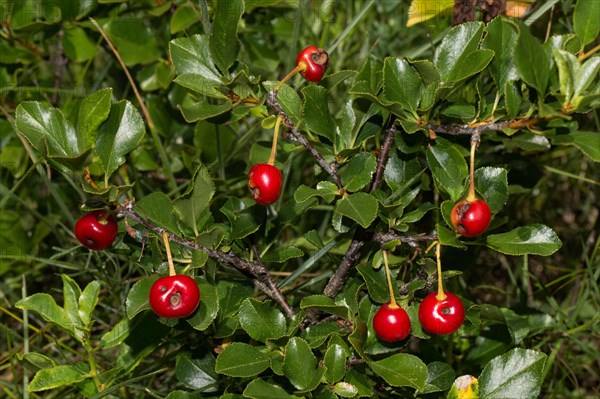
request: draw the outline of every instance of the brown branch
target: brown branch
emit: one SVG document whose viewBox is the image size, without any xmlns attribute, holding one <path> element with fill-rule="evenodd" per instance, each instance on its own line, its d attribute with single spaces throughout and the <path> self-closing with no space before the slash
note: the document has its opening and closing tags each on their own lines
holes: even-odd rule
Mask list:
<svg viewBox="0 0 600 399">
<path fill-rule="evenodd" d="M 324 295 L 333 298 L 339 291 L 342 287 L 346 277 L 349 272 L 357 263 L 360 257 L 360 251 L 366 242 L 368 237 L 366 237 L 367 233 L 365 229 L 359 226 L 355 233 L 352 241 L 341 262 L 333 276 L 329 280 L 323 292 Z"/>
<path fill-rule="evenodd" d="M 284 119 L 283 122 L 290 130 L 283 134 L 283 137 L 300 144 L 308 150 L 313 156 L 321 167 L 332 177 L 340 191 L 341 195 L 345 192 L 335 163 L 331 164 L 327 162 L 324 158 L 297 129 L 289 117 L 282 108 L 277 98 L 277 93 L 273 90 L 271 90 L 268 95 L 266 100 L 266 104 L 273 107 Z"/>
<path fill-rule="evenodd" d="M 387 160 L 393 144 L 396 132 L 395 123 L 395 117 L 392 117 L 390 120 L 382 146 L 377 159 L 377 167 L 375 176 L 371 186 L 370 191 L 374 191 L 380 186 L 387 163 Z"/>
<path fill-rule="evenodd" d="M 220 262 L 230 264 L 244 274 L 250 277 L 254 285 L 279 304 L 285 313 L 290 318 L 294 316 L 294 311 L 288 303 L 274 281 L 265 265 L 259 261 L 248 261 L 237 256 L 230 251 L 226 252 L 211 249 L 191 241 L 182 238 L 167 231 L 169 240 L 187 248 L 204 252 L 209 256 L 216 259 Z M 167 230 L 153 224 L 135 212 L 134 201 L 128 201 L 117 209 L 117 215 L 133 220 L 148 229 L 160 235 Z"/>
<path fill-rule="evenodd" d="M 416 246 L 418 242 L 427 241 L 433 241 L 438 239 L 436 234 L 427 235 L 405 236 L 401 236 L 392 231 L 388 231 L 387 233 L 373 233 L 372 240 L 376 242 L 381 246 L 383 246 L 391 242 L 397 241 L 402 243 L 406 243 L 412 247 Z"/>
<path fill-rule="evenodd" d="M 546 118 L 542 118 L 537 117 L 529 119 L 527 118 L 519 120 L 498 123 L 492 122 L 481 122 L 468 124 L 446 125 L 429 124 L 428 127 L 436 133 L 455 135 L 478 135 L 485 131 L 502 131 L 505 129 L 516 129 L 531 128 Z"/>
<path fill-rule="evenodd" d="M 333 298 L 339 291 L 342 287 L 348 273 L 356 264 L 360 257 L 360 252 L 362 248 L 367 241 L 372 239 L 372 234 L 368 232 L 363 227 L 358 226 L 355 232 L 351 243 L 335 273 L 329 280 L 323 292 L 325 295 Z M 373 179 L 371 187 L 371 191 L 377 189 L 381 183 L 383 174 L 386 166 L 393 143 L 396 131 L 395 126 L 395 118 L 392 117 L 389 122 L 385 137 L 377 161 L 376 174 Z"/>
</svg>

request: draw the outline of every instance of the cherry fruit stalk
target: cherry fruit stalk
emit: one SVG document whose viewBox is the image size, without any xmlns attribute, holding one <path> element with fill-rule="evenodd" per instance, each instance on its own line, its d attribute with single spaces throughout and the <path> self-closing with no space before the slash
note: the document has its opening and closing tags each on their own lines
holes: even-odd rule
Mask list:
<svg viewBox="0 0 600 399">
<path fill-rule="evenodd" d="M 461 301 L 455 294 L 444 291 L 441 262 L 441 242 L 436 242 L 436 255 L 438 278 L 438 288 L 437 292 L 428 294 L 420 304 L 418 312 L 419 320 L 422 326 L 428 333 L 442 335 L 450 334 L 458 330 L 464 321 L 465 315 L 464 307 Z"/>
<path fill-rule="evenodd" d="M 475 152 L 479 141 L 479 136 L 474 136 L 471 140 L 470 165 L 470 172 L 469 191 L 466 199 L 459 201 L 453 208 L 450 215 L 452 225 L 456 231 L 465 237 L 474 237 L 486 231 L 491 221 L 491 211 L 486 201 L 477 197 L 475 192 L 474 173 Z"/>
<path fill-rule="evenodd" d="M 383 256 L 390 297 L 390 301 L 381 306 L 376 313 L 373 319 L 373 328 L 377 336 L 382 340 L 391 343 L 406 339 L 410 333 L 411 329 L 411 324 L 410 319 L 406 311 L 398 305 L 395 299 L 389 268 L 387 252 L 383 250 Z"/>
<path fill-rule="evenodd" d="M 251 167 L 248 173 L 248 186 L 252 196 L 257 203 L 261 205 L 270 205 L 276 202 L 281 195 L 283 179 L 281 172 L 278 168 L 274 166 L 276 154 L 279 128 L 283 117 L 280 115 L 277 119 L 275 125 L 271 151 L 269 159 L 267 163 L 256 164 Z"/>
<path fill-rule="evenodd" d="M 111 246 L 117 235 L 118 229 L 118 225 L 114 216 L 108 212 L 103 210 L 96 210 L 85 215 L 78 219 L 74 227 L 74 234 L 81 244 L 90 249 L 95 250 L 101 250 Z"/>
<path fill-rule="evenodd" d="M 166 318 L 180 318 L 187 317 L 194 313 L 198 307 L 200 302 L 200 290 L 197 283 L 192 277 L 185 275 L 177 275 L 173 263 L 167 231 L 163 231 L 162 236 L 167 254 L 169 269 L 169 276 L 162 277 L 155 281 L 151 287 L 149 293 L 149 302 L 152 309 L 158 316 Z"/>
</svg>

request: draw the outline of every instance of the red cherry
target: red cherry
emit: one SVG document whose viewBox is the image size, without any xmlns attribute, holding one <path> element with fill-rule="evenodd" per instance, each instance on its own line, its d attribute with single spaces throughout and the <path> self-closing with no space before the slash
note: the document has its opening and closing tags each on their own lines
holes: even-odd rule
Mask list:
<svg viewBox="0 0 600 399">
<path fill-rule="evenodd" d="M 407 313 L 402 307 L 391 307 L 389 302 L 385 304 L 378 310 L 373 319 L 373 327 L 378 337 L 384 341 L 389 342 L 393 342 L 400 341 L 408 337 L 411 329 L 411 323 Z"/>
<path fill-rule="evenodd" d="M 306 66 L 305 70 L 300 72 L 305 79 L 311 82 L 319 82 L 323 77 L 329 65 L 329 58 L 328 54 L 324 49 L 313 46 L 309 46 L 302 50 L 299 54 L 296 61 L 297 66 L 302 63 Z"/>
<path fill-rule="evenodd" d="M 149 293 L 149 299 L 150 305 L 153 310 L 158 316 L 166 318 L 180 318 L 189 316 L 196 310 L 199 305 L 200 299 L 200 291 L 197 283 L 192 277 L 185 275 L 176 275 L 174 276 L 168 276 L 159 278 L 152 286 Z"/>
<path fill-rule="evenodd" d="M 116 220 L 112 214 L 105 215 L 107 212 L 103 210 L 97 210 L 89 213 L 77 220 L 74 229 L 74 233 L 77 239 L 86 247 L 93 250 L 101 250 L 110 246 L 116 238 L 118 230 L 118 225 Z"/>
<path fill-rule="evenodd" d="M 465 315 L 464 307 L 460 299 L 454 293 L 445 292 L 446 298 L 440 301 L 437 297 L 437 292 L 433 292 L 426 296 L 420 305 L 418 313 L 420 322 L 423 328 L 429 333 L 443 335 L 452 333 L 458 330 L 464 321 Z"/>
<path fill-rule="evenodd" d="M 252 166 L 248 173 L 248 185 L 254 199 L 258 204 L 265 205 L 269 205 L 275 202 L 280 196 L 282 188 L 282 174 L 275 166 L 268 164 L 257 164 Z"/>
<path fill-rule="evenodd" d="M 491 218 L 491 212 L 489 206 L 484 200 L 480 199 L 472 201 L 466 199 L 457 203 L 451 211 L 451 221 L 455 229 L 462 235 L 466 237 L 473 237 L 482 233 L 488 228 Z"/>
</svg>

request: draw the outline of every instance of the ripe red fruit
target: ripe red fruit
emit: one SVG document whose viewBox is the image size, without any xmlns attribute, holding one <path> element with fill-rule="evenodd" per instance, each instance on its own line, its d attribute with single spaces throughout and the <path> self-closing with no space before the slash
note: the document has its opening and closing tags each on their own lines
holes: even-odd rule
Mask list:
<svg viewBox="0 0 600 399">
<path fill-rule="evenodd" d="M 420 305 L 418 313 L 420 322 L 423 328 L 429 333 L 443 335 L 452 333 L 459 329 L 463 322 L 465 317 L 464 307 L 460 299 L 454 294 L 445 291 L 446 298 L 440 301 L 437 297 L 437 292 L 433 292 L 426 296 Z"/>
<path fill-rule="evenodd" d="M 482 233 L 488 228 L 491 218 L 491 212 L 489 206 L 484 200 L 480 199 L 473 201 L 466 199 L 457 203 L 451 211 L 451 221 L 454 227 L 462 236 L 469 237 L 473 237 Z"/>
<path fill-rule="evenodd" d="M 282 174 L 276 167 L 270 164 L 257 164 L 252 166 L 248 174 L 248 185 L 254 199 L 258 204 L 265 205 L 269 205 L 275 202 L 280 196 L 282 188 Z"/>
<path fill-rule="evenodd" d="M 166 318 L 180 318 L 189 316 L 196 310 L 199 305 L 200 299 L 200 291 L 197 283 L 192 277 L 185 275 L 173 275 L 159 278 L 152 286 L 149 293 L 149 299 L 150 305 L 153 310 L 158 316 Z"/>
<path fill-rule="evenodd" d="M 118 225 L 114 216 L 103 210 L 98 210 L 88 213 L 77 220 L 74 229 L 74 233 L 77 239 L 86 247 L 93 250 L 101 250 L 110 246 L 116 238 L 118 230 Z"/>
<path fill-rule="evenodd" d="M 297 66 L 302 63 L 306 66 L 305 70 L 300 72 L 305 79 L 312 82 L 319 82 L 323 77 L 329 65 L 329 58 L 328 54 L 324 49 L 313 46 L 309 46 L 302 50 L 299 54 L 296 61 Z"/>
<path fill-rule="evenodd" d="M 385 304 L 378 310 L 373 319 L 373 327 L 378 337 L 384 341 L 391 342 L 400 341 L 408 337 L 411 329 L 411 323 L 407 313 L 402 307 L 391 307 L 389 302 Z"/>
</svg>

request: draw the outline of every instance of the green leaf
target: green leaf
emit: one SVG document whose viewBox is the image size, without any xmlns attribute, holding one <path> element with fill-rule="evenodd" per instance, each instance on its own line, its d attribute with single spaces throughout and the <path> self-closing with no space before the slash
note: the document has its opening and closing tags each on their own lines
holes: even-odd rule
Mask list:
<svg viewBox="0 0 600 399">
<path fill-rule="evenodd" d="M 427 365 L 428 374 L 423 391 L 424 394 L 448 390 L 452 385 L 455 378 L 455 373 L 453 368 L 446 363 L 436 361 Z"/>
<path fill-rule="evenodd" d="M 142 216 L 158 226 L 174 232 L 178 231 L 177 219 L 172 201 L 162 192 L 153 192 L 137 202 L 135 207 L 137 212 Z"/>
<path fill-rule="evenodd" d="M 193 228 L 196 235 L 198 235 L 197 227 L 197 223 L 203 211 L 207 209 L 214 194 L 215 190 L 215 186 L 207 169 L 204 165 L 200 164 L 196 169 L 193 176 L 192 181 L 185 193 L 174 201 L 174 210 L 181 221 L 188 226 Z"/>
<path fill-rule="evenodd" d="M 131 319 L 143 310 L 150 309 L 149 300 L 149 296 L 150 288 L 159 277 L 157 276 L 144 278 L 138 281 L 132 286 L 127 295 L 126 304 L 126 309 L 127 317 Z"/>
<path fill-rule="evenodd" d="M 596 162 L 600 162 L 600 135 L 598 132 L 588 131 L 574 131 L 567 134 L 552 137 L 552 143 L 555 145 L 571 145 L 575 146 L 591 159 Z"/>
<path fill-rule="evenodd" d="M 405 109 L 413 113 L 415 112 L 418 106 L 424 86 L 420 74 L 411 66 L 407 60 L 393 57 L 389 57 L 384 60 L 383 81 L 383 92 L 387 100 L 398 103 Z"/>
<path fill-rule="evenodd" d="M 187 87 L 195 90 L 200 93 L 205 93 L 205 91 L 214 92 L 213 88 L 221 85 L 221 74 L 216 67 L 211 53 L 209 47 L 209 37 L 202 35 L 195 35 L 188 38 L 180 38 L 172 40 L 169 44 L 169 53 L 177 74 L 180 75 L 178 79 L 186 75 L 190 75 L 190 82 L 197 82 L 194 87 Z M 207 89 L 207 85 L 212 87 Z"/>
<path fill-rule="evenodd" d="M 507 82 L 517 80 L 518 76 L 514 63 L 514 54 L 518 36 L 515 26 L 507 19 L 500 17 L 492 20 L 487 26 L 487 34 L 482 43 L 482 47 L 494 51 L 495 55 L 490 65 L 490 72 L 498 88 L 503 88 Z"/>
<path fill-rule="evenodd" d="M 210 327 L 212 323 L 216 318 L 219 310 L 219 305 L 217 291 L 215 286 L 206 282 L 207 281 L 201 278 L 196 278 L 201 294 L 201 300 L 197 311 L 190 317 L 185 320 L 196 330 L 203 331 Z"/>
<path fill-rule="evenodd" d="M 79 137 L 83 137 L 86 148 L 92 147 L 96 141 L 98 133 L 97 130 L 109 115 L 111 106 L 112 88 L 106 88 L 97 91 L 90 95 L 85 97 L 82 101 L 79 108 L 77 122 L 77 131 Z"/>
<path fill-rule="evenodd" d="M 273 307 L 271 302 L 261 302 L 247 297 L 242 303 L 239 309 L 239 318 L 241 326 L 248 334 L 252 338 L 258 341 L 265 342 L 268 340 L 277 339 L 286 335 L 287 327 L 285 318 L 280 310 Z"/>
<path fill-rule="evenodd" d="M 44 148 L 46 142 L 48 155 L 52 156 L 75 157 L 81 155 L 85 148 L 85 143 L 78 136 L 76 131 L 60 110 L 53 107 L 46 103 L 42 103 L 33 101 L 23 101 L 17 106 L 16 113 L 16 125 L 17 129 L 38 151 L 43 152 Z"/>
<path fill-rule="evenodd" d="M 514 119 L 519 114 L 522 103 L 522 99 L 520 91 L 516 83 L 511 81 L 506 83 L 504 90 L 505 104 L 507 113 L 510 118 Z"/>
<path fill-rule="evenodd" d="M 81 369 L 82 368 L 69 365 L 62 365 L 51 368 L 39 370 L 29 384 L 27 388 L 28 392 L 37 392 L 56 388 L 64 386 L 71 386 L 89 378 L 89 372 Z"/>
<path fill-rule="evenodd" d="M 333 299 L 324 295 L 315 294 L 302 298 L 300 305 L 301 309 L 307 309 L 311 308 L 342 317 L 348 317 L 348 309 L 344 306 L 335 303 Z"/>
<path fill-rule="evenodd" d="M 269 356 L 258 348 L 244 343 L 234 342 L 224 348 L 217 358 L 215 369 L 216 373 L 227 375 L 233 377 L 252 377 L 257 375 L 269 367 L 270 361 Z"/>
<path fill-rule="evenodd" d="M 328 203 L 332 202 L 335 199 L 336 193 L 332 193 L 329 188 L 321 189 L 317 188 L 317 189 L 312 188 L 302 184 L 295 190 L 294 196 L 295 202 L 302 203 L 312 198 L 316 197 L 320 197 L 324 199 Z M 336 192 L 339 191 L 334 183 L 334 188 Z M 329 183 L 328 181 L 324 183 Z"/>
<path fill-rule="evenodd" d="M 600 69 L 600 56 L 594 56 L 589 59 L 585 62 L 581 66 L 577 71 L 575 76 L 574 91 L 574 97 L 578 97 L 584 94 L 586 90 L 598 77 L 598 73 Z"/>
<path fill-rule="evenodd" d="M 302 390 L 314 389 L 319 383 L 318 377 L 322 375 L 317 368 L 318 367 L 317 360 L 307 342 L 302 339 L 297 337 L 292 337 L 285 347 L 285 354 L 283 364 L 283 370 L 286 376 L 297 389 Z"/>
<path fill-rule="evenodd" d="M 369 363 L 373 371 L 384 379 L 389 385 L 402 387 L 403 386 L 412 387 L 420 390 L 424 389 L 426 380 L 428 375 L 427 366 L 417 357 L 409 354 L 400 353 L 388 357 L 382 360 Z"/>
<path fill-rule="evenodd" d="M 28 352 L 21 354 L 17 353 L 16 358 L 21 366 L 27 371 L 36 372 L 42 369 L 48 369 L 56 366 L 56 362 L 51 358 L 47 356 L 40 353 L 34 352 Z"/>
<path fill-rule="evenodd" d="M 64 302 L 63 307 L 67 316 L 70 320 L 77 338 L 81 340 L 83 336 L 83 325 L 79 313 L 79 306 L 78 302 L 81 295 L 81 290 L 77 283 L 72 278 L 65 274 L 61 275 L 63 283 L 63 290 Z"/>
<path fill-rule="evenodd" d="M 372 177 L 376 170 L 376 159 L 374 155 L 368 152 L 361 152 L 352 157 L 347 166 L 340 173 L 343 186 L 348 192 L 354 192 L 363 188 L 372 181 Z"/>
<path fill-rule="evenodd" d="M 565 96 L 563 103 L 563 108 L 568 108 L 568 104 L 570 104 L 574 94 L 575 77 L 579 69 L 579 63 L 576 57 L 572 54 L 566 51 L 554 48 L 552 48 L 559 73 L 560 92 Z"/>
<path fill-rule="evenodd" d="M 516 348 L 491 360 L 485 367 L 480 376 L 479 381 L 479 390 L 481 399 L 500 399 L 516 397 L 520 399 L 533 399 L 537 398 L 540 392 L 543 376 L 544 366 L 547 356 L 543 353 L 537 351 L 518 348 Z"/>
<path fill-rule="evenodd" d="M 139 143 L 145 134 L 145 128 L 144 123 L 139 113 L 129 101 L 123 100 L 116 103 L 112 106 L 107 120 L 100 126 L 96 143 L 95 150 L 98 156 L 106 178 L 119 168 L 125 161 L 125 156 L 138 147 Z"/>
<path fill-rule="evenodd" d="M 600 20 L 597 15 L 600 15 L 600 2 L 593 0 L 578 0 L 575 6 L 575 10 L 573 16 L 573 27 L 575 32 L 582 42 L 582 46 L 584 46 L 591 43 L 597 39 L 600 31 Z"/>
<path fill-rule="evenodd" d="M 287 246 L 279 247 L 269 251 L 262 259 L 264 262 L 273 263 L 283 263 L 291 259 L 302 257 L 304 253 L 301 249 L 297 247 L 292 245 Z"/>
<path fill-rule="evenodd" d="M 432 173 L 434 178 L 444 191 L 450 194 L 451 199 L 455 201 L 459 200 L 464 190 L 464 181 L 468 174 L 468 166 L 462 154 L 455 145 L 444 139 L 438 137 L 433 145 L 431 145 L 426 153 L 427 163 Z"/>
<path fill-rule="evenodd" d="M 62 44 L 65 54 L 70 59 L 75 62 L 82 62 L 87 61 L 95 57 L 97 50 L 97 46 L 87 35 L 84 29 L 77 27 L 72 27 L 64 30 L 62 40 Z"/>
<path fill-rule="evenodd" d="M 529 254 L 547 256 L 552 254 L 558 250 L 562 245 L 561 241 L 553 230 L 547 226 L 540 224 L 535 224 L 516 228 L 506 233 L 491 235 L 487 236 L 487 246 L 499 252 L 509 255 L 524 255 Z"/>
<path fill-rule="evenodd" d="M 484 29 L 484 24 L 479 22 L 466 22 L 455 27 L 444 37 L 434 56 L 434 64 L 439 70 L 443 82 L 456 82 L 473 75 L 481 71 L 487 66 L 494 56 L 494 52 L 490 50 L 477 50 L 482 37 Z"/>
<path fill-rule="evenodd" d="M 79 311 L 79 316 L 84 326 L 90 326 L 93 321 L 91 315 L 97 304 L 99 299 L 100 287 L 100 282 L 96 280 L 91 282 L 86 286 L 78 299 Z"/>
<path fill-rule="evenodd" d="M 360 192 L 345 196 L 336 203 L 335 211 L 344 216 L 348 217 L 361 225 L 362 227 L 366 228 L 376 219 L 378 208 L 378 201 L 372 196 L 366 193 Z"/>
<path fill-rule="evenodd" d="M 232 101 L 228 99 L 227 100 L 216 104 L 209 103 L 203 101 L 190 104 L 182 104 L 179 108 L 186 122 L 191 123 L 212 118 L 225 113 L 232 109 Z M 198 83 L 197 79 L 191 75 L 184 75 L 187 77 L 191 77 L 194 82 Z M 176 82 L 185 86 L 181 79 L 177 78 Z M 203 93 L 209 96 L 215 97 L 214 95 Z M 220 96 L 219 92 L 218 96 Z"/>
<path fill-rule="evenodd" d="M 508 172 L 505 168 L 491 167 L 484 167 L 476 170 L 475 173 L 475 182 L 477 191 L 483 196 L 491 210 L 492 214 L 498 213 L 506 203 L 508 199 Z"/>
<path fill-rule="evenodd" d="M 236 60 L 239 51 L 240 45 L 237 35 L 237 29 L 240 18 L 244 11 L 244 0 L 228 0 L 215 3 L 213 19 L 213 29 L 210 38 L 210 49 L 216 64 L 223 74 L 228 74 L 228 70 Z"/>
<path fill-rule="evenodd" d="M 304 96 L 303 114 L 307 128 L 316 134 L 326 138 L 333 142 L 335 139 L 335 124 L 328 106 L 328 102 L 329 98 L 326 89 L 320 86 L 315 85 L 311 85 L 301 89 Z"/>
<path fill-rule="evenodd" d="M 458 239 L 455 232 L 444 227 L 439 222 L 436 226 L 436 230 L 438 237 L 439 241 L 444 245 L 462 249 L 465 248 L 464 244 Z M 450 208 L 451 210 L 453 205 L 451 205 Z"/>
<path fill-rule="evenodd" d="M 203 390 L 205 392 L 215 392 L 218 381 L 218 377 L 214 370 L 215 366 L 215 359 L 209 351 L 203 358 L 192 358 L 189 352 L 180 352 L 176 358 L 175 372 L 178 380 L 191 389 Z"/>
<path fill-rule="evenodd" d="M 326 369 L 324 376 L 326 382 L 330 384 L 338 382 L 345 376 L 347 355 L 346 350 L 342 346 L 335 344 L 329 345 L 324 357 L 324 365 Z"/>
<path fill-rule="evenodd" d="M 521 24 L 519 27 L 520 32 L 518 38 L 514 57 L 515 66 L 519 74 L 525 83 L 537 89 L 540 94 L 544 95 L 549 81 L 552 64 L 552 57 L 550 47 L 543 46 L 531 33 L 527 27 Z"/>
<path fill-rule="evenodd" d="M 243 396 L 248 398 L 255 399 L 298 399 L 298 397 L 293 395 L 288 394 L 281 386 L 269 383 L 259 378 L 251 381 L 247 386 L 243 393 Z"/>
<path fill-rule="evenodd" d="M 389 292 L 387 284 L 385 268 L 381 267 L 376 269 L 370 265 L 360 265 L 356 267 L 356 269 L 362 277 L 366 284 L 370 296 L 376 303 L 386 303 L 389 299 Z M 394 279 L 397 273 L 397 269 L 391 269 L 390 271 L 393 279 Z"/>
<path fill-rule="evenodd" d="M 284 85 L 277 93 L 277 98 L 282 108 L 291 119 L 296 125 L 302 118 L 302 100 L 298 94 L 298 92 L 287 85 Z"/>
<path fill-rule="evenodd" d="M 99 348 L 104 349 L 109 349 L 121 344 L 129 335 L 132 328 L 130 325 L 130 320 L 127 318 L 122 318 L 113 328 L 102 335 L 100 342 Z"/>
<path fill-rule="evenodd" d="M 72 335 L 74 334 L 74 327 L 65 310 L 56 304 L 55 300 L 49 294 L 43 293 L 36 293 L 17 302 L 15 305 L 18 309 L 33 311 L 39 314 L 45 321 L 56 324 L 56 325 Z"/>
<path fill-rule="evenodd" d="M 188 3 L 184 3 L 178 7 L 172 15 L 169 23 L 170 27 L 170 32 L 172 35 L 188 28 L 198 21 L 198 17 L 199 18 L 192 5 Z"/>
<path fill-rule="evenodd" d="M 117 49 L 124 63 L 128 66 L 132 66 L 138 64 L 147 64 L 159 59 L 161 54 L 158 47 L 155 33 L 146 25 L 142 19 L 131 16 L 130 18 L 115 18 L 103 26 L 105 31 Z"/>
</svg>

